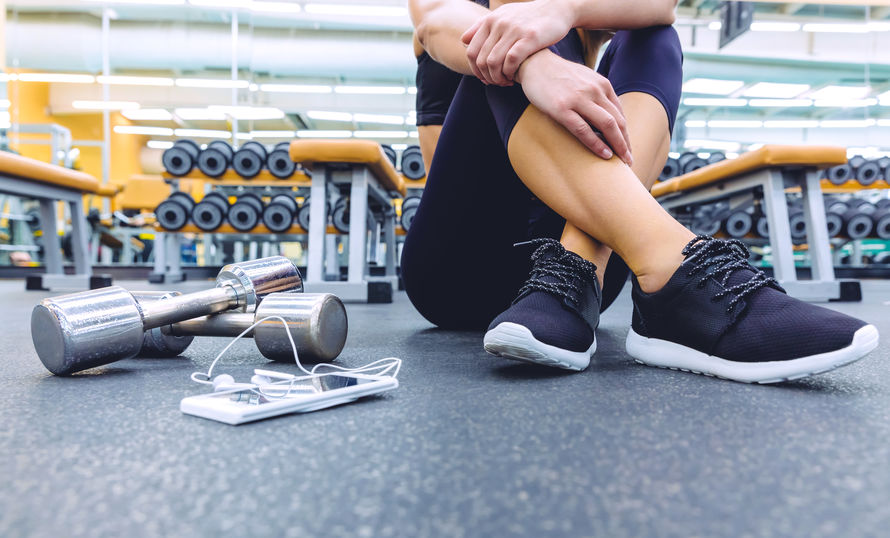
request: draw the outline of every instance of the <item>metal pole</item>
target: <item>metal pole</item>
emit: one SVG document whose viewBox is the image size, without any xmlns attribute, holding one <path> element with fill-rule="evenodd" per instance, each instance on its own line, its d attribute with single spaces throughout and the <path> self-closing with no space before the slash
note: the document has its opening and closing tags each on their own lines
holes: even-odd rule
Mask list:
<svg viewBox="0 0 890 538">
<path fill-rule="evenodd" d="M 232 13 L 231 32 L 231 77 L 233 84 L 231 91 L 232 107 L 237 106 L 238 102 L 238 91 L 236 84 L 238 77 L 238 15 L 237 11 L 233 9 Z M 233 117 L 231 126 L 232 132 L 232 139 L 233 145 L 238 145 L 237 132 L 238 134 L 238 121 L 236 117 Z"/>
</svg>

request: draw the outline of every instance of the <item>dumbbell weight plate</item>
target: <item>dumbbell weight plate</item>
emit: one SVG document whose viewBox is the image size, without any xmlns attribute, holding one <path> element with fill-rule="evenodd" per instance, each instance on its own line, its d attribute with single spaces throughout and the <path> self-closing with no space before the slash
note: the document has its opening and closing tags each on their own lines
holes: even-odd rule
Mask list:
<svg viewBox="0 0 890 538">
<path fill-rule="evenodd" d="M 403 151 L 401 157 L 401 172 L 408 178 L 414 180 L 419 180 L 426 176 L 425 166 L 423 160 L 422 153 L 419 146 L 410 146 Z"/>
<path fill-rule="evenodd" d="M 710 154 L 707 160 L 708 163 L 711 164 L 725 160 L 726 160 L 726 156 L 723 152 L 714 152 Z"/>
<path fill-rule="evenodd" d="M 401 208 L 400 224 L 405 231 L 409 230 L 412 224 L 421 200 L 419 197 L 409 197 L 404 199 Z"/>
<path fill-rule="evenodd" d="M 288 230 L 292 225 L 298 208 L 295 199 L 291 196 L 282 194 L 275 196 L 265 208 L 262 215 L 263 223 L 273 232 L 280 233 Z"/>
<path fill-rule="evenodd" d="M 335 202 L 331 217 L 333 226 L 342 233 L 349 233 L 350 218 L 349 213 L 350 207 L 348 198 L 342 197 Z"/>
<path fill-rule="evenodd" d="M 384 144 L 380 147 L 382 147 L 384 153 L 387 157 L 393 166 L 395 167 L 397 163 L 397 153 L 390 145 Z"/>
<path fill-rule="evenodd" d="M 871 215 L 874 223 L 873 232 L 875 236 L 881 239 L 890 239 L 890 210 L 886 209 L 882 209 L 877 211 Z"/>
<path fill-rule="evenodd" d="M 668 158 L 659 177 L 659 181 L 665 181 L 674 177 L 680 174 L 680 166 L 678 160 L 674 158 Z"/>
<path fill-rule="evenodd" d="M 855 174 L 856 180 L 863 186 L 870 186 L 876 182 L 881 176 L 881 170 L 877 162 L 873 161 L 867 161 L 863 163 L 856 169 Z"/>
<path fill-rule="evenodd" d="M 138 357 L 174 357 L 180 355 L 193 341 L 193 336 L 177 336 L 163 333 L 161 328 L 154 328 L 144 332 L 143 342 Z M 182 295 L 179 291 L 133 291 L 132 295 L 140 305 L 150 301 L 162 300 Z"/>
<path fill-rule="evenodd" d="M 758 236 L 762 238 L 769 238 L 769 231 L 768 220 L 766 216 L 760 216 L 756 221 L 755 231 Z"/>
<path fill-rule="evenodd" d="M 229 208 L 227 217 L 229 222 L 232 227 L 241 232 L 246 232 L 251 230 L 259 224 L 264 208 L 261 200 L 255 195 L 248 193 L 239 196 L 234 204 Z"/>
<path fill-rule="evenodd" d="M 858 155 L 852 157 L 848 160 L 848 164 L 855 170 L 859 168 L 863 164 L 867 161 L 864 157 Z"/>
<path fill-rule="evenodd" d="M 204 231 L 213 231 L 220 227 L 225 221 L 229 208 L 228 198 L 218 192 L 211 192 L 206 195 L 195 207 L 192 212 L 192 222 L 199 228 Z"/>
<path fill-rule="evenodd" d="M 280 179 L 288 179 L 296 172 L 296 163 L 290 159 L 289 150 L 276 149 L 270 153 L 266 162 L 267 167 L 271 174 Z"/>
<path fill-rule="evenodd" d="M 267 157 L 266 151 L 263 145 L 253 141 L 249 141 L 241 146 L 234 156 L 232 164 L 232 168 L 244 179 L 253 179 L 262 169 Z"/>
<path fill-rule="evenodd" d="M 869 236 L 872 232 L 874 226 L 874 222 L 870 216 L 855 209 L 852 209 L 844 215 L 844 234 L 851 239 L 861 239 Z"/>
<path fill-rule="evenodd" d="M 168 230 L 178 230 L 187 224 L 190 215 L 195 205 L 193 200 L 188 194 L 178 191 L 172 194 L 155 209 L 155 213 L 158 223 L 164 228 Z"/>
<path fill-rule="evenodd" d="M 749 233 L 753 227 L 753 220 L 751 215 L 744 211 L 736 211 L 728 216 L 724 224 L 724 228 L 727 234 L 728 235 L 733 238 L 739 238 L 743 237 Z"/>
<path fill-rule="evenodd" d="M 826 172 L 826 177 L 833 185 L 842 185 L 854 176 L 852 167 L 847 164 L 844 165 L 841 165 L 830 168 Z"/>
<path fill-rule="evenodd" d="M 217 178 L 223 175 L 228 168 L 231 162 L 231 158 L 225 155 L 223 151 L 216 147 L 208 147 L 202 151 L 198 157 L 198 167 L 202 173 L 209 177 Z"/>
<path fill-rule="evenodd" d="M 686 161 L 682 168 L 682 173 L 687 174 L 694 171 L 704 167 L 708 165 L 708 162 L 704 159 L 696 156 Z"/>
<path fill-rule="evenodd" d="M 174 145 L 163 152 L 162 157 L 162 163 L 166 171 L 173 176 L 183 176 L 188 174 L 196 165 L 200 149 L 192 140 L 178 140 Z"/>
<path fill-rule="evenodd" d="M 790 211 L 789 218 L 790 235 L 793 240 L 798 240 L 803 239 L 807 236 L 806 229 L 806 222 L 802 211 Z"/>
</svg>

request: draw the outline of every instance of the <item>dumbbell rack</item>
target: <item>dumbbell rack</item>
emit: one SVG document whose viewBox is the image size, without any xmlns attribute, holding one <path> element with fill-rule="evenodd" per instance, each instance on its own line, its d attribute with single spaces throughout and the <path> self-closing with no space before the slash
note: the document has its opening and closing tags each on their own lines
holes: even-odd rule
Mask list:
<svg viewBox="0 0 890 538">
<path fill-rule="evenodd" d="M 186 233 L 202 234 L 207 245 L 211 244 L 217 236 L 221 236 L 238 241 L 250 241 L 252 246 L 259 242 L 300 242 L 306 239 L 307 231 L 296 225 L 284 232 L 276 233 L 272 232 L 261 223 L 248 231 L 235 230 L 228 222 L 213 231 L 203 231 L 191 223 L 176 231 L 170 231 L 157 227 L 158 233 L 156 237 L 154 270 L 149 277 L 150 282 L 178 282 L 185 279 L 181 266 L 182 235 Z M 311 177 L 301 170 L 288 179 L 280 179 L 265 170 L 252 179 L 248 180 L 243 178 L 230 169 L 218 178 L 210 178 L 196 169 L 184 176 L 174 176 L 165 172 L 161 176 L 170 184 L 172 193 L 179 190 L 179 179 L 201 180 L 204 185 L 205 193 L 213 191 L 219 192 L 228 197 L 242 195 L 248 192 L 268 197 L 283 193 L 292 196 L 306 196 L 311 185 Z M 251 252 L 249 257 L 269 256 L 268 252 Z M 332 227 L 327 233 L 337 233 Z"/>
</svg>

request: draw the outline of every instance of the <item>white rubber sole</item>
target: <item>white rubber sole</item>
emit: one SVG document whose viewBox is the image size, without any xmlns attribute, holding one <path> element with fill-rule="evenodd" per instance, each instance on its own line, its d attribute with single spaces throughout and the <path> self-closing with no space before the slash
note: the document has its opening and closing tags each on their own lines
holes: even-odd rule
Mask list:
<svg viewBox="0 0 890 538">
<path fill-rule="evenodd" d="M 483 342 L 485 351 L 494 355 L 515 360 L 560 368 L 577 371 L 583 370 L 589 366 L 590 358 L 596 350 L 596 342 L 595 338 L 589 349 L 582 352 L 573 352 L 538 341 L 527 327 L 518 324 L 509 322 L 502 322 L 485 334 Z"/>
<path fill-rule="evenodd" d="M 626 351 L 638 363 L 711 376 L 747 383 L 758 383 L 765 384 L 797 379 L 829 371 L 859 360 L 877 347 L 879 338 L 878 330 L 872 325 L 866 325 L 855 332 L 852 343 L 847 347 L 834 351 L 790 360 L 766 362 L 739 362 L 722 359 L 670 341 L 644 337 L 630 330 L 626 342 Z"/>
</svg>

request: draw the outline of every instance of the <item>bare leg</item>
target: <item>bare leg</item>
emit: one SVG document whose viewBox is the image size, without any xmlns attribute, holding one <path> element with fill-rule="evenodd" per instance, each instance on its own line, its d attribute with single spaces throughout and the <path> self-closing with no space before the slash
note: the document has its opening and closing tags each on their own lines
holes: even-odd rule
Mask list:
<svg viewBox="0 0 890 538">
<path fill-rule="evenodd" d="M 425 125 L 417 127 L 420 146 L 426 171 L 430 170 L 431 165 L 435 149 L 442 129 L 442 125 Z"/>
<path fill-rule="evenodd" d="M 514 127 L 508 145 L 509 158 L 518 176 L 535 195 L 579 230 L 617 252 L 625 261 L 637 277 L 643 290 L 647 292 L 657 291 L 665 284 L 683 260 L 681 249 L 695 236 L 669 215 L 654 199 L 632 169 L 616 158 L 603 160 L 592 153 L 567 131 L 533 106 L 529 106 Z M 563 235 L 570 249 L 578 249 L 580 255 L 604 264 L 609 252 L 591 241 L 585 244 L 583 238 L 570 229 Z M 649 175 L 662 146 L 651 142 L 648 154 L 644 149 L 646 142 L 637 142 L 631 133 L 631 142 L 640 175 Z M 668 131 L 664 123 L 657 131 L 651 126 L 654 118 L 662 121 L 663 110 L 659 116 L 638 115 L 628 129 L 639 137 L 653 136 L 652 131 L 663 134 Z"/>
<path fill-rule="evenodd" d="M 651 189 L 667 158 L 670 142 L 667 117 L 660 102 L 648 94 L 637 92 L 625 93 L 619 97 L 626 117 L 627 127 L 634 153 L 635 159 L 631 169 L 647 190 Z M 586 234 L 573 224 L 567 223 L 561 238 L 562 244 L 569 250 L 593 262 L 598 268 L 597 275 L 601 285 L 606 266 L 612 251 L 609 247 Z"/>
</svg>

